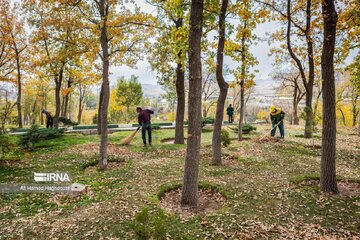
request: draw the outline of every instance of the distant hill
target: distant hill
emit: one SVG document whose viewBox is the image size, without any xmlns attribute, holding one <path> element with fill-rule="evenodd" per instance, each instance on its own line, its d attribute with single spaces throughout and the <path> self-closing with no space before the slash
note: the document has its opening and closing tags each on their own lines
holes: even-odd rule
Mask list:
<svg viewBox="0 0 360 240">
<path fill-rule="evenodd" d="M 254 95 L 261 96 L 266 96 L 275 95 L 276 91 L 276 88 L 278 88 L 280 84 L 272 79 L 270 78 L 266 78 L 268 79 L 256 79 L 255 82 L 256 82 L 255 91 Z"/>
<path fill-rule="evenodd" d="M 142 84 L 141 83 L 144 94 L 144 97 L 149 98 L 156 98 L 161 95 L 165 93 L 165 92 L 161 87 L 160 85 L 150 84 Z"/>
<path fill-rule="evenodd" d="M 268 96 L 275 95 L 276 91 L 275 88 L 279 87 L 279 83 L 270 78 L 266 78 L 268 79 L 257 79 L 255 80 L 256 84 L 255 91 L 252 95 L 261 96 Z M 161 87 L 160 85 L 152 84 L 141 84 L 144 93 L 144 97 L 151 98 L 156 98 L 161 95 L 165 93 L 165 92 Z"/>
</svg>

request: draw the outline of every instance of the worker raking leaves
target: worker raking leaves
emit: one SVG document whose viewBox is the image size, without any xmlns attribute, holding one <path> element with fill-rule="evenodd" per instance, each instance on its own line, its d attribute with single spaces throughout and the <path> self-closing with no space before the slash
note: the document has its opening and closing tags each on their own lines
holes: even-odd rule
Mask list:
<svg viewBox="0 0 360 240">
<path fill-rule="evenodd" d="M 278 127 L 280 132 L 280 136 L 283 140 L 284 136 L 284 122 L 285 112 L 280 109 L 282 108 L 276 108 L 275 106 L 271 106 L 270 109 L 270 116 L 272 124 L 271 136 L 273 137 L 275 136 L 277 127 Z"/>
<path fill-rule="evenodd" d="M 151 147 L 152 143 L 152 137 L 151 118 L 151 114 L 154 114 L 154 111 L 149 109 L 142 109 L 141 107 L 137 107 L 138 118 L 138 122 L 142 129 L 142 137 L 143 143 L 145 147 L 147 146 L 146 137 L 146 132 L 148 132 L 148 142 Z"/>
</svg>

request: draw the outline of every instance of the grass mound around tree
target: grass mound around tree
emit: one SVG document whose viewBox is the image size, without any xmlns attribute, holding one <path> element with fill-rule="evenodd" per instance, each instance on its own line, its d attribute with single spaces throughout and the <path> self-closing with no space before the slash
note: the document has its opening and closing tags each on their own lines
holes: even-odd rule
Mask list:
<svg viewBox="0 0 360 240">
<path fill-rule="evenodd" d="M 166 212 L 179 214 L 183 218 L 188 218 L 196 216 L 204 216 L 212 212 L 216 211 L 220 209 L 225 205 L 226 201 L 226 194 L 221 192 L 216 185 L 207 183 L 199 183 L 199 203 L 197 207 L 191 208 L 187 208 L 181 207 L 180 201 L 181 197 L 181 190 L 182 192 L 181 184 L 171 184 L 162 186 L 159 191 L 157 195 L 159 200 L 159 204 L 161 208 L 165 209 Z"/>
</svg>

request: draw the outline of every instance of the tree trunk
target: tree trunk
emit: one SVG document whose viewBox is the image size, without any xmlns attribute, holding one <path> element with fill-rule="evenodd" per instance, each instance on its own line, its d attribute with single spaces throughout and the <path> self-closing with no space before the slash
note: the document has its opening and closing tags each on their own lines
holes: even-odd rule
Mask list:
<svg viewBox="0 0 360 240">
<path fill-rule="evenodd" d="M 307 43 L 307 47 L 309 67 L 309 77 L 308 81 L 307 81 L 304 69 L 300 60 L 295 54 L 292 49 L 291 44 L 291 0 L 287 0 L 287 34 L 286 33 L 287 40 L 287 46 L 289 53 L 296 64 L 300 72 L 301 76 L 306 92 L 305 124 L 304 137 L 307 138 L 312 138 L 312 126 L 313 122 L 312 103 L 313 89 L 314 77 L 314 71 L 313 50 L 313 42 L 310 35 L 311 33 L 311 0 L 307 0 L 306 21 L 306 28 L 305 32 Z"/>
<path fill-rule="evenodd" d="M 65 117 L 67 117 L 68 109 L 69 102 L 70 90 L 72 82 L 72 80 L 70 76 L 67 83 L 67 89 L 69 90 L 66 94 L 64 100 L 64 105 L 63 112 L 62 116 Z"/>
<path fill-rule="evenodd" d="M 337 193 L 338 191 L 336 177 L 336 126 L 335 93 L 334 61 L 334 55 L 336 32 L 337 14 L 335 9 L 334 0 L 324 0 L 322 3 L 322 10 L 324 21 L 324 36 L 321 62 L 323 93 L 323 106 L 322 151 L 320 179 L 320 187 L 321 191 L 329 193 Z"/>
<path fill-rule="evenodd" d="M 80 106 L 79 105 L 77 120 L 78 124 L 81 124 L 82 111 L 83 111 L 82 107 Z"/>
<path fill-rule="evenodd" d="M 305 123 L 304 138 L 312 138 L 313 118 L 312 100 L 312 93 L 310 93 L 308 92 L 310 91 L 306 92 L 306 104 L 305 115 Z"/>
<path fill-rule="evenodd" d="M 60 94 L 61 92 L 61 88 L 63 77 L 63 71 L 65 64 L 66 63 L 62 63 L 62 65 L 57 76 L 55 76 L 55 96 L 56 108 L 54 118 L 54 127 L 57 128 L 59 127 L 59 119 L 61 104 Z"/>
<path fill-rule="evenodd" d="M 296 85 L 297 84 L 295 84 L 293 96 L 293 121 L 293 125 L 299 125 L 298 111 L 297 110 L 298 105 L 297 101 L 298 97 L 298 89 Z"/>
<path fill-rule="evenodd" d="M 312 106 L 313 92 L 314 79 L 315 73 L 314 74 L 315 69 L 313 55 L 314 57 L 313 45 L 313 41 L 311 37 L 311 10 L 312 0 L 307 0 L 306 13 L 306 32 L 308 64 L 309 65 L 308 80 L 306 90 L 307 88 L 306 95 L 306 106 L 307 108 L 305 124 L 304 138 L 312 138 L 313 133 L 313 110 Z"/>
<path fill-rule="evenodd" d="M 98 114 L 98 118 L 97 116 L 98 120 L 97 123 L 98 135 L 102 134 L 101 133 L 101 123 L 100 125 L 101 119 L 101 109 L 103 98 L 103 84 L 101 87 L 99 98 Z"/>
<path fill-rule="evenodd" d="M 46 95 L 43 85 L 42 87 L 42 98 L 41 105 L 40 117 L 40 121 L 41 125 L 44 125 L 44 114 L 41 113 L 42 110 L 45 109 L 46 109 Z"/>
<path fill-rule="evenodd" d="M 203 117 L 206 118 L 207 116 L 207 111 L 206 104 L 203 104 Z"/>
<path fill-rule="evenodd" d="M 346 124 L 346 118 L 344 113 L 342 109 L 340 108 L 342 107 L 338 107 L 338 110 L 340 111 L 342 118 L 343 124 L 346 128 L 347 125 Z"/>
<path fill-rule="evenodd" d="M 100 170 L 107 170 L 107 154 L 108 136 L 107 119 L 109 100 L 110 93 L 109 84 L 109 55 L 107 29 L 107 19 L 108 13 L 105 6 L 105 0 L 101 0 L 99 5 L 100 7 L 100 15 L 102 19 L 101 28 L 101 35 L 100 40 L 102 52 L 102 59 L 103 69 L 102 76 L 103 80 L 102 85 L 102 96 L 100 112 L 101 116 L 101 120 L 99 124 L 101 126 L 100 143 L 100 151 L 99 166 Z"/>
<path fill-rule="evenodd" d="M 360 108 L 358 112 L 357 110 L 357 105 L 358 97 L 360 96 L 354 96 L 353 100 L 352 101 L 352 127 L 355 127 L 356 125 L 357 115 L 360 114 L 359 111 L 360 113 Z"/>
<path fill-rule="evenodd" d="M 224 56 L 225 34 L 225 27 L 226 29 L 225 23 L 226 13 L 228 4 L 228 0 L 223 0 L 222 2 L 221 11 L 219 17 L 219 35 L 217 51 L 216 77 L 220 92 L 217 102 L 216 114 L 213 133 L 212 144 L 213 155 L 212 162 L 215 165 L 222 165 L 221 154 L 221 130 L 223 122 L 224 110 L 225 101 L 227 96 L 228 89 L 228 85 L 225 81 L 223 75 L 223 60 Z"/>
<path fill-rule="evenodd" d="M 244 88 L 245 81 L 246 65 L 245 60 L 246 62 L 245 45 L 245 36 L 242 36 L 241 45 L 242 43 L 242 48 L 241 59 L 242 63 L 241 68 L 241 79 L 242 77 L 240 84 L 240 115 L 238 127 L 238 141 L 242 141 L 243 139 L 243 134 L 242 129 L 244 121 L 244 113 L 245 113 L 244 93 L 245 89 Z M 245 20 L 244 24 L 244 28 L 245 30 L 247 26 L 247 22 Z"/>
<path fill-rule="evenodd" d="M 238 127 L 238 141 L 242 141 L 243 139 L 243 134 L 242 130 L 244 122 L 244 112 L 245 114 L 244 107 L 245 103 L 244 102 L 244 82 L 245 81 L 241 80 L 240 87 L 241 87 L 240 92 L 240 115 Z"/>
<path fill-rule="evenodd" d="M 175 135 L 175 139 L 174 143 L 177 144 L 184 144 L 184 126 L 185 104 L 185 77 L 184 68 L 181 62 L 182 55 L 182 51 L 180 50 L 178 54 L 178 60 L 176 72 L 176 83 L 177 103 L 176 116 Z M 179 28 L 183 26 L 183 19 L 179 18 L 176 22 L 176 28 Z"/>
<path fill-rule="evenodd" d="M 65 98 L 63 95 L 61 98 L 61 102 L 60 115 L 58 115 L 62 117 L 64 112 Z"/>
<path fill-rule="evenodd" d="M 85 89 L 83 90 L 80 89 L 79 96 L 79 103 L 78 114 L 77 121 L 79 125 L 81 122 L 82 113 L 84 106 L 83 101 L 85 94 L 86 89 L 85 91 Z"/>
<path fill-rule="evenodd" d="M 181 199 L 181 206 L 196 206 L 198 203 L 198 178 L 200 154 L 201 138 L 201 110 L 202 88 L 202 77 L 201 54 L 202 21 L 203 13 L 203 0 L 191 0 L 190 21 L 189 46 L 189 95 L 188 100 L 190 104 L 188 104 L 188 114 L 189 124 L 188 129 L 187 152 L 185 161 L 183 183 Z"/>
<path fill-rule="evenodd" d="M 360 115 L 359 113 L 358 126 L 358 134 L 360 137 Z"/>
<path fill-rule="evenodd" d="M 30 120 L 32 125 L 36 124 L 36 120 L 37 116 L 36 112 L 38 111 L 36 111 L 37 107 L 37 99 L 36 97 L 32 108 L 32 110 Z"/>
<path fill-rule="evenodd" d="M 18 121 L 18 124 L 19 128 L 23 128 L 22 114 L 21 99 L 22 94 L 21 77 L 21 72 L 20 63 L 19 54 L 16 50 L 16 55 L 17 73 L 17 88 L 18 92 L 17 101 Z"/>
</svg>

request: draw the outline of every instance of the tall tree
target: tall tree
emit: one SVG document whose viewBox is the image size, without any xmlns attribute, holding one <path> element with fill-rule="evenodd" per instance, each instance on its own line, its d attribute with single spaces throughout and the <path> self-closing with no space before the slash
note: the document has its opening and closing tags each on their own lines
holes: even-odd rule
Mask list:
<svg viewBox="0 0 360 240">
<path fill-rule="evenodd" d="M 288 0 L 287 9 L 287 35 L 286 33 L 287 41 L 287 47 L 290 55 L 295 62 L 299 69 L 304 85 L 306 92 L 306 105 L 305 112 L 306 116 L 305 121 L 305 125 L 304 138 L 312 138 L 313 111 L 312 109 L 313 89 L 315 77 L 315 65 L 314 58 L 313 41 L 311 25 L 312 9 L 312 0 L 307 0 L 306 5 L 306 28 L 299 28 L 304 34 L 306 38 L 307 46 L 308 68 L 308 79 L 305 75 L 306 73 L 300 59 L 293 50 L 291 39 L 291 29 L 292 21 L 291 4 L 291 0 Z"/>
<path fill-rule="evenodd" d="M 201 98 L 202 78 L 201 49 L 202 25 L 204 2 L 203 0 L 191 0 L 190 21 L 189 48 L 189 103 L 188 107 L 189 121 L 188 131 L 187 150 L 185 161 L 184 173 L 181 200 L 181 206 L 196 206 L 198 203 L 198 178 L 201 142 Z"/>
<path fill-rule="evenodd" d="M 150 3 L 156 6 L 158 10 L 157 39 L 155 43 L 150 45 L 151 49 L 151 53 L 149 57 L 151 58 L 150 64 L 157 74 L 159 79 L 158 82 L 163 85 L 175 84 L 177 100 L 176 116 L 175 135 L 174 144 L 184 144 L 184 127 L 185 105 L 185 66 L 188 37 L 189 32 L 188 27 L 184 22 L 188 21 L 189 16 L 188 12 L 188 1 L 186 0 L 175 1 L 151 0 Z"/>
<path fill-rule="evenodd" d="M 222 0 L 221 9 L 220 8 L 218 27 L 218 40 L 217 51 L 216 74 L 216 78 L 220 91 L 220 93 L 217 102 L 216 115 L 215 119 L 213 135 L 212 140 L 212 146 L 213 154 L 212 163 L 216 165 L 222 165 L 221 156 L 221 130 L 223 121 L 225 100 L 226 100 L 228 89 L 228 84 L 225 80 L 223 74 L 224 46 L 225 48 L 226 21 L 225 23 L 227 9 L 228 5 L 228 0 Z"/>
<path fill-rule="evenodd" d="M 75 61 L 76 64 L 73 64 L 72 68 L 68 70 L 68 74 L 72 77 L 74 86 L 77 91 L 78 97 L 78 106 L 77 121 L 80 125 L 81 122 L 83 110 L 85 106 L 87 97 L 91 93 L 91 89 L 94 85 L 99 83 L 101 79 L 101 75 L 100 71 L 99 66 L 89 59 L 85 58 L 80 58 Z"/>
<path fill-rule="evenodd" d="M 336 122 L 335 99 L 335 88 L 334 65 L 334 54 L 336 41 L 336 35 L 337 13 L 335 7 L 334 0 L 322 0 L 322 11 L 324 23 L 324 36 L 321 63 L 323 91 L 323 118 L 322 141 L 322 155 L 321 160 L 320 183 L 320 187 L 321 191 L 331 193 L 337 193 L 338 191 L 336 177 Z"/>
<path fill-rule="evenodd" d="M 30 24 L 33 28 L 31 41 L 33 42 L 32 49 L 35 57 L 33 61 L 35 67 L 44 69 L 43 72 L 48 72 L 48 76 L 52 78 L 55 84 L 55 103 L 54 126 L 59 127 L 59 117 L 61 114 L 61 91 L 65 74 L 65 70 L 70 61 L 75 57 L 89 51 L 89 47 L 88 38 L 85 37 L 86 26 L 80 17 L 80 14 L 73 10 L 72 6 L 65 4 L 61 4 L 57 1 L 27 0 L 23 3 L 29 14 L 29 20 Z"/>
<path fill-rule="evenodd" d="M 286 45 L 282 44 L 275 52 L 278 54 L 285 54 L 283 49 L 287 49 L 287 53 L 294 62 L 298 69 L 306 92 L 306 107 L 304 108 L 305 116 L 305 121 L 304 138 L 311 138 L 313 130 L 313 96 L 315 80 L 315 73 L 316 69 L 320 64 L 320 52 L 321 46 L 318 45 L 320 41 L 315 41 L 319 38 L 321 38 L 321 18 L 320 1 L 309 0 L 303 1 L 297 1 L 289 0 L 285 2 L 281 1 L 269 1 L 255 0 L 258 2 L 268 7 L 275 14 L 280 22 L 286 23 L 286 28 L 282 28 L 274 34 L 272 35 L 273 39 L 286 42 Z"/>
<path fill-rule="evenodd" d="M 12 103 L 9 97 L 9 93 L 10 94 L 8 89 L 0 87 L 0 94 L 1 92 L 0 99 L 0 134 L 6 132 L 5 126 L 6 124 L 9 120 L 14 107 L 15 107 L 16 103 Z"/>
<path fill-rule="evenodd" d="M 353 63 L 348 66 L 348 70 L 350 71 L 350 82 L 352 87 L 357 95 L 360 95 L 360 53 L 358 53 L 353 62 Z M 360 137 L 360 114 L 359 112 L 358 127 L 358 134 Z M 359 15 L 360 17 L 360 12 Z"/>
<path fill-rule="evenodd" d="M 9 45 L 8 49 L 14 66 L 16 70 L 17 100 L 18 120 L 18 124 L 19 128 L 23 128 L 22 111 L 21 103 L 22 95 L 22 79 L 23 67 L 25 55 L 25 51 L 28 45 L 27 42 L 27 38 L 25 28 L 25 20 L 20 17 L 19 8 L 19 4 L 15 3 L 13 7 L 10 6 L 10 2 L 7 0 L 0 0 L 0 13 L 1 23 L 0 25 L 1 31 L 5 37 L 3 40 Z"/>
<path fill-rule="evenodd" d="M 258 62 L 254 56 L 250 51 L 250 47 L 256 43 L 257 38 L 254 31 L 258 23 L 263 22 L 264 17 L 268 16 L 268 11 L 264 10 L 259 10 L 254 7 L 254 1 L 250 0 L 246 0 L 244 1 L 237 1 L 230 10 L 235 16 L 239 18 L 239 22 L 236 31 L 235 39 L 231 41 L 227 41 L 226 50 L 227 54 L 235 61 L 240 63 L 240 66 L 233 70 L 232 72 L 236 80 L 231 84 L 235 90 L 239 87 L 239 93 L 238 91 L 240 115 L 238 125 L 239 130 L 238 135 L 238 141 L 243 141 L 242 127 L 245 119 L 245 93 L 254 83 L 255 74 L 252 71 L 252 67 L 256 66 Z"/>
<path fill-rule="evenodd" d="M 100 140 L 100 150 L 99 167 L 102 171 L 107 169 L 107 156 L 108 134 L 107 123 L 109 100 L 110 95 L 109 78 L 110 57 L 109 50 L 108 21 L 109 14 L 110 14 L 109 10 L 111 6 L 111 1 L 100 0 L 97 2 L 100 19 L 100 43 L 101 49 L 102 71 L 102 77 L 101 94 L 99 110 L 98 114 L 100 118 L 99 124 L 101 129 Z"/>
<path fill-rule="evenodd" d="M 142 50 L 144 47 L 144 43 L 152 33 L 154 19 L 151 15 L 142 13 L 136 6 L 134 12 L 126 8 L 124 1 L 110 0 L 81 0 L 76 2 L 70 1 L 70 5 L 80 12 L 82 18 L 87 20 L 90 37 L 91 55 L 94 57 L 99 54 L 101 59 L 102 79 L 98 113 L 98 130 L 100 134 L 100 147 L 99 170 L 107 170 L 108 127 L 107 129 L 109 100 L 110 96 L 109 75 L 110 64 L 117 65 L 125 65 L 133 67 L 141 56 Z"/>
<path fill-rule="evenodd" d="M 131 79 L 126 80 L 125 77 L 121 77 L 118 81 L 116 89 L 116 95 L 117 103 L 118 105 L 126 107 L 126 122 L 130 122 L 131 118 L 130 115 L 130 107 L 134 107 L 140 103 L 143 97 L 143 94 L 142 87 L 138 80 L 138 76 L 133 75 L 129 78 Z M 134 109 L 131 111 L 135 113 Z"/>
</svg>

